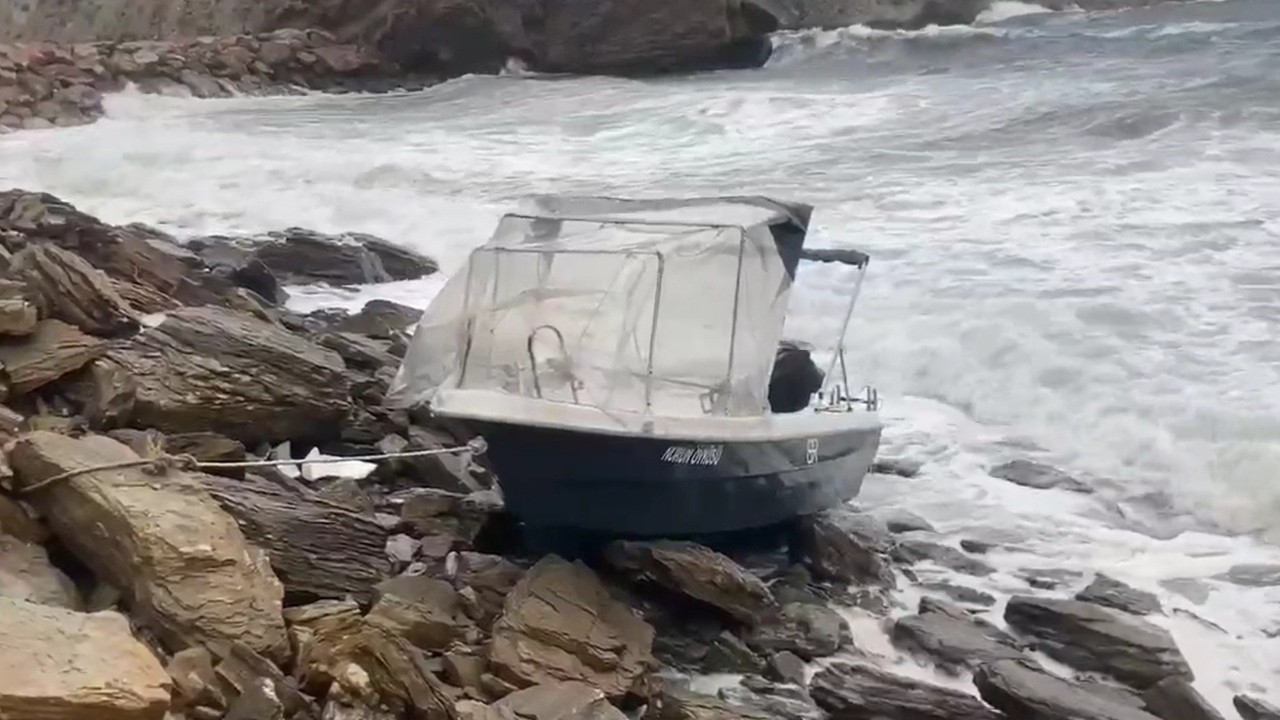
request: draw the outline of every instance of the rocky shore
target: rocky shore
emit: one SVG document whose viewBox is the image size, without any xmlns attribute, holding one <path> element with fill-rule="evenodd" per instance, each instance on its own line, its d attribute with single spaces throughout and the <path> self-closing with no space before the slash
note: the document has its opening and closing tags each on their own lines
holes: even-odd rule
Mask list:
<svg viewBox="0 0 1280 720">
<path fill-rule="evenodd" d="M 750 543 L 711 547 L 686 540 L 614 541 L 578 559 L 534 552 L 520 544 L 483 456 L 464 453 L 400 459 L 352 473 L 331 465 L 197 468 L 196 462 L 380 452 L 465 446 L 467 430 L 384 407 L 382 398 L 418 312 L 378 300 L 355 312 L 288 312 L 284 284 L 310 282 L 350 285 L 420 277 L 436 271 L 432 260 L 364 235 L 327 236 L 293 227 L 258 238 L 206 237 L 182 243 L 147 225 L 109 226 L 48 194 L 0 191 L 0 348 L 4 463 L 0 473 L 0 716 L 38 720 L 572 720 L 603 719 L 1214 720 L 1224 717 L 1194 690 L 1192 668 L 1169 634 L 1147 618 L 1164 612 L 1155 598 L 1100 575 L 1075 592 L 1034 583 L 1006 603 L 1000 628 L 969 610 L 992 603 L 974 591 L 901 609 L 890 590 L 915 584 L 917 564 L 938 563 L 975 576 L 989 573 L 982 544 L 940 545 L 920 519 L 832 510 Z M 855 642 L 849 616 L 878 622 L 895 646 L 958 680 L 945 686 L 909 677 Z M 1240 695 L 1235 708 L 1243 720 L 1277 720 L 1280 711 L 1261 698 Z M 689 676 L 724 672 L 741 679 L 712 695 L 697 692 Z M 1012 478 L 1043 477 L 1024 467 L 1005 471 Z M 66 475 L 106 464 L 134 465 Z"/>
</svg>

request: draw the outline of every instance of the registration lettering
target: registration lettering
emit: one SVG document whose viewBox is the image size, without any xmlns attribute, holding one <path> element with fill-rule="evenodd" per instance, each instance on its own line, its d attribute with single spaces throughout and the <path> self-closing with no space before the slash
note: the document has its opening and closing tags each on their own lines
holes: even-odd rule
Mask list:
<svg viewBox="0 0 1280 720">
<path fill-rule="evenodd" d="M 723 445 L 700 445 L 698 446 L 669 446 L 661 457 L 664 462 L 687 465 L 716 465 L 720 462 L 723 452 Z"/>
</svg>

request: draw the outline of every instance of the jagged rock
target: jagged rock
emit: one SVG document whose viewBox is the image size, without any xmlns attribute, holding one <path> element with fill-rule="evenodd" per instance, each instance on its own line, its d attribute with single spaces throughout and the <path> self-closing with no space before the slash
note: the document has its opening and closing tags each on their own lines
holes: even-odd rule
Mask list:
<svg viewBox="0 0 1280 720">
<path fill-rule="evenodd" d="M 1086 690 L 1079 686 L 1015 660 L 1003 660 L 980 666 L 975 673 L 974 680 L 981 696 L 988 704 L 1012 718 L 1024 718 L 1031 720 L 1157 720 L 1154 716 L 1140 709 Z"/>
<path fill-rule="evenodd" d="M 1046 489 L 1057 488 L 1073 492 L 1092 493 L 1092 488 L 1062 471 L 1047 465 L 1027 460 L 1014 460 L 991 469 L 989 474 L 993 477 L 1034 489 Z"/>
<path fill-rule="evenodd" d="M 804 661 L 791 652 L 783 651 L 771 657 L 765 670 L 765 677 L 776 681 L 794 684 L 803 687 L 806 683 L 806 670 Z"/>
<path fill-rule="evenodd" d="M 323 600 L 304 606 L 286 608 L 283 614 L 296 648 L 295 675 L 304 689 L 308 688 L 321 691 L 335 678 L 343 661 L 342 652 L 343 643 L 349 638 L 358 634 L 364 624 L 361 608 L 353 599 L 340 600 Z"/>
<path fill-rule="evenodd" d="M 470 472 L 471 459 L 467 453 L 412 457 L 405 460 L 406 474 L 419 485 L 464 494 L 483 489 Z M 400 449 L 404 451 L 413 452 L 444 449 L 459 444 L 454 438 L 430 429 L 412 425 L 408 430 L 407 442 Z"/>
<path fill-rule="evenodd" d="M 1163 720 L 1223 720 L 1223 716 L 1185 679 L 1180 677 L 1169 677 L 1148 689 L 1142 696 L 1147 711 Z"/>
<path fill-rule="evenodd" d="M 831 656 L 843 647 L 852 643 L 852 634 L 846 622 L 838 613 L 824 606 L 794 603 L 783 606 L 778 617 L 752 629 L 745 639 L 748 645 L 759 652 L 770 653 L 789 651 L 807 660 Z"/>
<path fill-rule="evenodd" d="M 243 720 L 254 720 L 252 713 L 271 709 L 278 705 L 286 716 L 292 716 L 309 707 L 310 703 L 298 690 L 292 678 L 287 678 L 273 661 L 266 659 L 241 642 L 233 642 L 224 646 L 220 645 L 214 654 L 220 656 L 215 672 L 234 711 L 238 703 L 243 711 L 251 714 Z M 241 704 L 236 702 L 247 693 L 250 698 Z"/>
<path fill-rule="evenodd" d="M 470 617 L 481 627 L 488 630 L 501 615 L 507 598 L 514 590 L 525 574 L 525 569 L 500 556 L 469 552 L 460 552 L 458 558 L 457 581 L 475 593 L 476 601 L 473 608 L 469 610 Z"/>
<path fill-rule="evenodd" d="M 616 541 L 605 549 L 606 560 L 613 567 L 715 607 L 743 623 L 753 626 L 778 611 L 777 605 L 771 592 L 759 578 L 751 574 L 728 557 L 692 542 L 674 541 L 636 542 Z"/>
<path fill-rule="evenodd" d="M 361 601 L 369 599 L 371 585 L 388 577 L 390 569 L 383 552 L 387 532 L 371 518 L 358 512 L 327 501 L 301 483 L 277 474 L 264 476 L 249 474 L 241 480 L 216 475 L 200 475 L 202 485 L 219 505 L 239 522 L 245 537 L 266 552 L 291 601 L 352 597 Z"/>
<path fill-rule="evenodd" d="M 161 720 L 170 704 L 169 679 L 154 654 L 132 636 L 127 618 L 114 612 L 84 614 L 61 608 L 0 598 L 0 699 L 0 717 L 31 720 Z"/>
<path fill-rule="evenodd" d="M 243 688 L 240 694 L 230 707 L 223 720 L 284 720 L 285 715 L 284 709 L 269 680 L 261 679 L 257 682 L 252 683 Z"/>
<path fill-rule="evenodd" d="M 123 369 L 137 385 L 131 419 L 137 425 L 163 428 L 172 433 L 214 432 L 248 443 L 335 436 L 350 408 L 345 366 L 339 356 L 279 327 L 217 307 L 197 307 L 171 311 L 159 326 L 142 333 L 103 359 Z"/>
<path fill-rule="evenodd" d="M 1240 564 L 1232 566 L 1227 572 L 1215 577 L 1221 580 L 1245 587 L 1273 587 L 1280 586 L 1280 564 Z"/>
<path fill-rule="evenodd" d="M 971 669 L 979 665 L 1002 659 L 1015 659 L 1023 657 L 1018 642 L 1003 631 L 960 610 L 932 601 L 922 602 L 919 614 L 900 618 L 893 624 L 892 639 L 895 645 L 926 654 L 949 668 L 963 667 Z"/>
<path fill-rule="evenodd" d="M 212 657 L 208 650 L 202 647 L 185 649 L 175 654 L 166 668 L 167 673 L 173 682 L 173 709 L 180 712 L 197 707 L 209 708 L 218 711 L 226 710 L 228 705 L 227 700 L 220 686 L 218 677 L 215 671 Z"/>
<path fill-rule="evenodd" d="M 628 717 L 611 705 L 600 690 L 581 682 L 571 681 L 537 685 L 511 694 L 494 703 L 488 710 L 485 720 L 578 720 L 624 720 Z"/>
<path fill-rule="evenodd" d="M 885 558 L 893 546 L 893 541 L 885 524 L 869 515 L 838 509 L 802 519 L 799 530 L 798 544 L 808 566 L 820 577 L 843 582 L 877 583 L 892 589 L 897 583 Z"/>
<path fill-rule="evenodd" d="M 1263 700 L 1246 695 L 1240 694 L 1233 697 L 1233 705 L 1243 720 L 1280 720 L 1280 708 L 1273 705 Z"/>
<path fill-rule="evenodd" d="M 387 341 L 376 340 L 352 333 L 338 332 L 328 332 L 317 335 L 316 340 L 318 344 L 339 354 L 348 368 L 355 371 L 372 375 L 384 370 L 393 374 L 399 363 L 398 359 L 388 352 L 389 345 Z"/>
<path fill-rule="evenodd" d="M 0 535 L 0 597 L 60 607 L 72 610 L 83 610 L 83 603 L 73 582 L 50 562 L 45 550 L 41 545 L 29 544 L 11 536 Z"/>
<path fill-rule="evenodd" d="M 875 511 L 872 515 L 883 521 L 889 532 L 895 534 L 911 532 L 935 532 L 935 528 L 924 518 L 910 511 L 898 507 Z"/>
<path fill-rule="evenodd" d="M 930 561 L 958 572 L 978 576 L 986 576 L 995 572 L 995 568 L 982 561 L 970 557 L 958 549 L 948 546 L 916 539 L 903 539 L 896 544 L 892 551 L 892 558 L 904 563 L 914 564 L 924 561 Z"/>
<path fill-rule="evenodd" d="M 261 263 L 282 283 L 292 285 L 310 284 L 319 282 L 340 285 L 355 285 L 421 278 L 436 271 L 436 264 L 427 258 L 394 246 L 376 237 L 357 233 L 330 235 L 295 227 L 254 238 L 205 237 L 189 241 L 188 245 L 208 263 L 227 267 L 243 276 L 253 262 Z"/>
<path fill-rule="evenodd" d="M 487 669 L 487 664 L 485 658 L 475 655 L 455 652 L 446 654 L 443 660 L 445 677 L 455 686 L 465 689 L 469 688 L 478 690 L 482 688 L 484 675 Z"/>
<path fill-rule="evenodd" d="M 48 530 L 40 521 L 33 517 L 27 508 L 19 502 L 0 494 L 0 534 L 7 535 L 26 543 L 38 544 L 46 541 L 49 535 Z"/>
<path fill-rule="evenodd" d="M 772 716 L 759 710 L 727 702 L 712 696 L 693 692 L 686 689 L 664 685 L 645 716 L 645 720 L 772 720 Z"/>
<path fill-rule="evenodd" d="M 765 670 L 766 660 L 758 655 L 737 636 L 728 631 L 722 631 L 707 644 L 707 649 L 702 661 L 702 671 L 710 673 L 758 673 Z"/>
<path fill-rule="evenodd" d="M 1038 648 L 1049 656 L 1080 670 L 1103 672 L 1141 691 L 1170 676 L 1194 677 L 1190 667 L 1168 632 L 1142 619 L 1103 607 L 1078 601 L 1015 596 L 1009 600 L 1004 616 L 1011 627 L 1039 640 Z"/>
<path fill-rule="evenodd" d="M 423 310 L 386 300 L 376 299 L 366 303 L 360 311 L 352 315 L 345 316 L 336 323 L 332 329 L 342 332 L 355 333 L 378 339 L 390 340 L 399 334 L 410 332 L 421 317 Z"/>
<path fill-rule="evenodd" d="M 382 582 L 376 588 L 376 602 L 366 618 L 367 622 L 388 632 L 403 637 L 417 647 L 442 652 L 474 631 L 471 621 L 464 613 L 462 603 L 455 588 L 448 582 L 433 578 L 406 575 Z"/>
<path fill-rule="evenodd" d="M 1092 582 L 1075 596 L 1076 600 L 1114 608 L 1135 615 L 1155 614 L 1163 611 L 1157 597 L 1152 593 L 1135 589 L 1128 585 L 1099 572 Z"/>
<path fill-rule="evenodd" d="M 453 701 L 445 686 L 428 667 L 426 657 L 406 640 L 373 626 L 368 626 L 344 645 L 344 652 L 351 662 L 359 666 L 368 676 L 370 685 L 377 695 L 390 705 L 396 717 L 407 717 L 411 720 L 459 720 Z"/>
<path fill-rule="evenodd" d="M 138 330 L 140 326 L 136 313 L 112 286 L 107 275 L 76 255 L 53 245 L 32 244 L 15 254 L 9 267 L 11 275 L 25 278 L 42 299 L 42 304 L 49 309 L 49 316 L 75 326 L 88 334 L 111 337 L 126 335 Z"/>
<path fill-rule="evenodd" d="M 494 625 L 489 661 L 497 676 L 521 687 L 556 681 L 581 680 L 598 688 L 611 698 L 642 689 L 652 664 L 653 628 L 629 607 L 613 599 L 596 575 L 580 562 L 571 563 L 552 554 L 539 561 L 508 595 L 501 618 Z"/>
<path fill-rule="evenodd" d="M 161 482 L 138 468 L 79 475 L 36 491 L 30 498 L 57 536 L 101 580 L 126 590 L 135 616 L 171 648 L 239 640 L 277 660 L 289 655 L 281 614 L 283 589 L 263 553 L 249 545 L 235 521 L 205 492 L 203 481 L 212 476 L 174 471 Z M 139 455 L 104 435 L 76 439 L 48 432 L 33 432 L 19 438 L 9 456 L 20 489 L 65 472 L 106 464 L 139 460 Z"/>
<path fill-rule="evenodd" d="M 752 712 L 776 720 L 826 720 L 827 716 L 814 702 L 805 689 L 795 686 L 770 684 L 757 677 L 747 677 L 739 686 L 720 689 L 717 694 L 719 698 L 733 706 L 748 709 Z"/>
<path fill-rule="evenodd" d="M 967 587 L 944 582 L 921 583 L 921 589 L 943 592 L 956 602 L 984 607 L 989 607 L 994 605 L 996 601 L 995 597 L 985 592 Z"/>
<path fill-rule="evenodd" d="M 0 387 L 10 397 L 27 394 L 82 368 L 106 352 L 107 346 L 103 341 L 85 334 L 73 326 L 54 319 L 39 321 L 32 334 L 24 338 L 0 339 L 0 366 L 3 370 L 3 382 Z"/>
<path fill-rule="evenodd" d="M 817 705 L 834 717 L 856 720 L 998 720 L 999 715 L 972 695 L 897 675 L 863 664 L 838 663 L 828 666 L 814 676 L 810 691 Z"/>
</svg>

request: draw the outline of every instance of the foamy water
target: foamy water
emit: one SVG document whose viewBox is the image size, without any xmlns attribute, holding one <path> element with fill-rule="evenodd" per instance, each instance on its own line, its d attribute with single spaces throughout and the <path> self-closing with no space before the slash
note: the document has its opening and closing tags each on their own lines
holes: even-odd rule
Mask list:
<svg viewBox="0 0 1280 720">
<path fill-rule="evenodd" d="M 1100 570 L 1157 594 L 1171 613 L 1156 620 L 1172 631 L 1198 674 L 1197 686 L 1230 717 L 1230 694 L 1243 690 L 1280 700 L 1280 639 L 1280 588 L 1246 589 L 1213 578 L 1235 563 L 1280 561 L 1280 514 L 1280 63 L 1280 23 L 1273 0 L 1231 0 L 1117 13 L 1041 13 L 1016 3 L 997 3 L 978 26 L 893 33 L 856 28 L 782 35 L 769 68 L 650 81 L 521 77 L 464 78 L 422 93 L 379 97 L 301 97 L 205 101 L 123 95 L 111 97 L 109 119 L 81 128 L 0 136 L 0 184 L 50 191 L 111 222 L 149 221 L 178 234 L 257 232 L 291 225 L 377 234 L 438 257 L 447 274 L 487 235 L 500 212 L 525 193 L 690 194 L 765 192 L 816 204 L 812 244 L 861 246 L 873 259 L 854 325 L 854 374 L 880 387 L 888 423 L 883 454 L 925 461 L 917 479 L 871 477 L 859 502 L 872 507 L 901 506 L 930 519 L 950 542 L 969 536 L 1003 543 L 986 559 L 1001 571 L 983 579 L 934 574 L 1002 597 L 1033 591 L 1021 576 L 1027 567 L 1074 571 L 1081 575 L 1050 595 L 1074 592 Z M 789 330 L 811 338 L 832 327 L 852 277 L 840 267 L 816 266 L 802 271 Z M 989 467 L 1017 456 L 1051 461 L 1096 485 L 1093 496 L 1025 489 L 986 476 Z M 423 306 L 441 283 L 436 279 L 348 291 L 296 289 L 295 307 L 358 306 L 375 296 Z M 896 657 L 875 622 L 859 619 L 860 642 L 929 677 L 929 668 Z M 1208 597 L 1187 598 L 1165 585 L 1201 581 Z"/>
</svg>

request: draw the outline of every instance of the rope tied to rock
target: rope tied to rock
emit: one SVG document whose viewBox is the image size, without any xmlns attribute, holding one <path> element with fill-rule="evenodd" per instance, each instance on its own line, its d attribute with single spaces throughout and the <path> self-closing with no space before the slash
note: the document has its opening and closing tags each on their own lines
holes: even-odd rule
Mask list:
<svg viewBox="0 0 1280 720">
<path fill-rule="evenodd" d="M 91 473 L 116 470 L 139 469 L 146 474 L 160 476 L 175 470 L 188 472 L 207 470 L 319 465 L 352 462 L 374 462 L 470 452 L 474 455 L 483 455 L 487 450 L 487 443 L 479 436 L 462 445 L 442 448 L 352 456 L 339 456 L 318 458 L 232 461 L 201 461 L 189 454 L 162 454 L 158 456 L 85 467 L 58 474 L 16 489 L 19 495 L 30 494 L 61 482 Z"/>
</svg>

